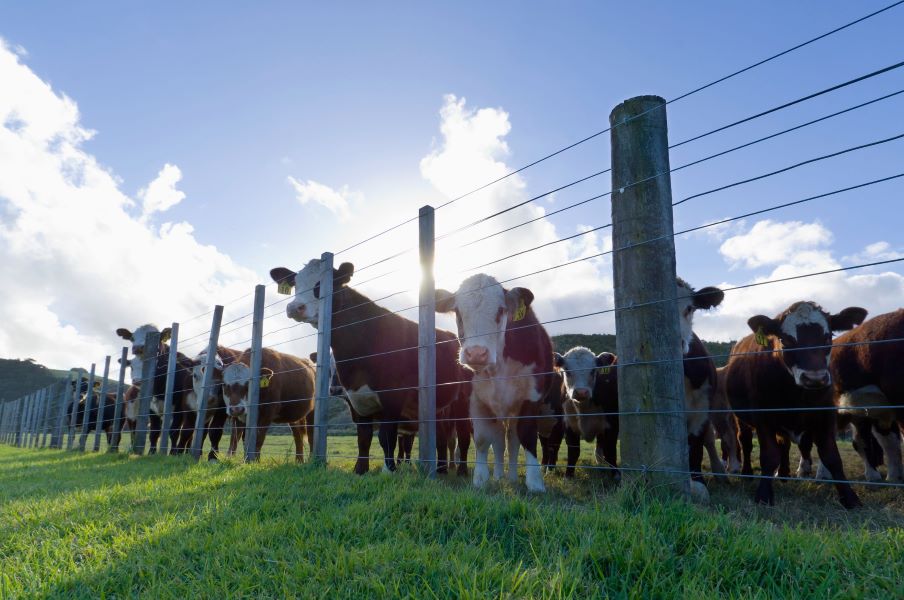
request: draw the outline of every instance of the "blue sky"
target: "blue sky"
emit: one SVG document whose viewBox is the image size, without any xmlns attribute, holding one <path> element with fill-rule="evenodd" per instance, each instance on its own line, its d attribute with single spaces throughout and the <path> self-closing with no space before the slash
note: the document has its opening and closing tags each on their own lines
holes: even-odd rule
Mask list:
<svg viewBox="0 0 904 600">
<path fill-rule="evenodd" d="M 511 131 L 474 140 L 475 150 L 514 168 L 606 126 L 610 110 L 626 97 L 651 93 L 670 98 L 878 8 L 886 2 L 698 3 L 427 3 L 363 4 L 163 2 L 142 4 L 29 2 L 0 4 L 0 36 L 9 48 L 22 47 L 19 59 L 32 73 L 78 105 L 80 126 L 97 132 L 79 148 L 116 176 L 120 192 L 135 201 L 166 164 L 178 165 L 183 201 L 144 220 L 157 234 L 162 223 L 190 223 L 193 238 L 263 279 L 271 266 L 299 266 L 324 250 L 338 250 L 378 228 L 414 215 L 421 204 L 436 204 L 481 182 L 473 172 L 425 176 L 421 160 L 450 146 L 440 115 L 447 93 L 466 100 L 463 113 L 484 108 L 505 116 Z M 679 272 L 695 285 L 739 284 L 827 262 L 745 258 L 758 240 L 748 237 L 759 219 L 822 227 L 787 247 L 787 253 L 821 251 L 845 266 L 875 243 L 873 255 L 904 252 L 901 180 L 745 222 L 716 236 L 703 234 L 677 240 Z M 904 59 L 904 5 L 669 107 L 670 140 L 677 141 Z M 675 199 L 823 154 L 904 132 L 904 95 L 673 175 Z M 900 141 L 803 168 L 769 180 L 692 201 L 675 212 L 676 228 L 680 229 L 903 171 L 904 143 Z M 904 68 L 673 151 L 672 167 L 754 138 L 904 88 Z M 470 198 L 437 215 L 438 232 L 478 216 L 520 194 L 533 195 L 609 166 L 609 137 L 605 135 L 523 174 L 523 189 L 488 199 Z M 89 347 L 114 346 L 102 318 L 65 309 L 59 299 L 48 309 Z M 345 220 L 318 204 L 298 202 L 289 177 L 347 191 L 352 206 Z M 603 200 L 553 218 L 554 234 L 561 236 L 609 222 L 610 204 Z M 548 211 L 610 189 L 606 175 L 536 203 Z M 740 311 L 732 319 L 713 319 L 705 333 L 721 340 L 738 336 Z M 361 266 L 394 248 L 390 243 L 355 250 L 347 256 Z M 529 247 L 537 239 L 527 234 L 486 250 L 487 261 L 502 251 Z M 759 227 L 763 245 L 775 235 L 792 240 L 797 229 Z M 125 307 L 116 316 L 165 322 L 179 316 L 133 314 Z M 873 312 L 901 305 L 900 297 L 877 299 Z M 565 300 L 547 308 L 548 318 L 566 313 Z M 847 300 L 855 286 L 849 282 L 837 301 Z M 542 264 L 524 257 L 521 272 Z M 605 322 L 570 329 L 606 330 Z M 836 310 L 842 308 L 830 297 L 816 299 Z M 13 345 L 0 345 L 0 353 L 18 355 Z M 416 242 L 407 232 L 393 241 Z M 109 301 L 134 304 L 127 296 Z M 726 238 L 740 238 L 724 249 Z"/>
</svg>

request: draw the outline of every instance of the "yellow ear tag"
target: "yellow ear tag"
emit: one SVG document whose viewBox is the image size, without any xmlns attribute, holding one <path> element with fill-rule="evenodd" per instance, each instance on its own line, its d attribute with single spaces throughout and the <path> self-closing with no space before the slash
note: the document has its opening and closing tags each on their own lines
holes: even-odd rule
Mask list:
<svg viewBox="0 0 904 600">
<path fill-rule="evenodd" d="M 292 292 L 292 285 L 288 282 L 282 282 L 278 284 L 278 293 L 284 295 L 290 295 Z"/>
<path fill-rule="evenodd" d="M 611 371 L 611 367 L 609 366 L 599 367 L 599 373 L 602 375 L 609 375 Z"/>
<path fill-rule="evenodd" d="M 755 335 L 755 342 L 761 346 L 768 346 L 769 344 L 768 338 L 765 334 L 762 327 L 759 327 Z"/>
<path fill-rule="evenodd" d="M 262 378 L 261 376 L 259 387 L 262 388 L 267 388 L 269 385 L 270 381 L 270 377 L 268 376 L 263 376 Z"/>
<path fill-rule="evenodd" d="M 516 322 L 524 319 L 526 315 L 527 307 L 523 299 L 519 301 L 519 305 L 513 316 L 513 321 Z"/>
</svg>

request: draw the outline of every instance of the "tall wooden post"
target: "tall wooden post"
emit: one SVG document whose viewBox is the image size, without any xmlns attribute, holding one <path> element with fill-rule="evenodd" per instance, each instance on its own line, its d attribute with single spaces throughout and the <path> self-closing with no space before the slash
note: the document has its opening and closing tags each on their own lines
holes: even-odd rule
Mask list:
<svg viewBox="0 0 904 600">
<path fill-rule="evenodd" d="M 259 460 L 259 455 L 257 451 L 257 441 L 259 437 L 259 421 L 260 389 L 262 358 L 263 317 L 265 298 L 265 285 L 256 285 L 254 295 L 252 333 L 251 360 L 249 365 L 251 377 L 248 390 L 248 407 L 245 419 L 245 462 L 253 462 Z"/>
<path fill-rule="evenodd" d="M 103 423 L 103 415 L 106 401 L 107 383 L 110 368 L 111 356 L 107 355 L 105 359 L 103 377 L 101 381 L 101 388 L 96 402 L 97 406 L 97 413 L 95 423 L 95 435 L 93 447 L 93 452 L 98 452 L 100 448 Z"/>
<path fill-rule="evenodd" d="M 685 416 L 682 353 L 676 300 L 676 265 L 673 232 L 666 110 L 664 98 L 655 96 L 641 96 L 622 102 L 610 115 L 611 135 L 613 254 L 616 336 L 619 371 L 619 397 L 622 462 L 627 479 L 643 478 L 654 489 L 687 497 L 690 491 L 686 420 Z M 639 473 L 629 469 L 654 469 Z M 648 413 L 631 415 L 635 411 Z"/>
<path fill-rule="evenodd" d="M 17 402 L 16 428 L 15 439 L 14 443 L 16 447 L 21 447 L 25 427 L 26 411 L 26 403 L 27 397 L 22 396 Z"/>
<path fill-rule="evenodd" d="M 38 447 L 42 449 L 46 447 L 47 443 L 47 437 L 48 433 L 51 428 L 50 426 L 53 391 L 53 386 L 48 386 L 42 389 L 43 396 L 42 403 L 41 423 Z"/>
<path fill-rule="evenodd" d="M 126 365 L 128 357 L 128 347 L 123 346 L 121 350 L 121 355 L 119 363 L 121 366 L 119 371 L 114 412 L 113 434 L 111 446 L 108 450 L 110 452 L 118 452 L 121 439 L 121 433 L 123 422 L 123 404 L 125 389 L 124 383 L 125 379 Z"/>
<path fill-rule="evenodd" d="M 419 208 L 419 251 L 421 271 L 419 298 L 418 350 L 419 402 L 419 457 L 421 470 L 429 477 L 435 477 L 437 472 L 436 423 L 436 341 L 435 318 L 435 287 L 434 272 L 435 242 L 434 209 L 430 205 Z"/>
<path fill-rule="evenodd" d="M 173 416 L 173 400 L 174 388 L 176 381 L 178 360 L 179 324 L 173 321 L 171 328 L 171 336 L 169 342 L 170 349 L 169 353 L 167 369 L 167 376 L 164 399 L 164 406 L 162 418 L 160 445 L 160 453 L 166 456 L 169 452 L 170 431 L 172 426 Z"/>
<path fill-rule="evenodd" d="M 136 433 L 133 453 L 140 456 L 144 454 L 149 432 L 150 406 L 154 393 L 154 386 L 156 378 L 156 369 L 160 347 L 160 334 L 156 332 L 149 332 L 146 337 L 143 358 L 136 358 L 132 360 L 142 360 L 142 380 L 140 384 L 139 405 L 136 417 Z"/>
<path fill-rule="evenodd" d="M 90 370 L 89 378 L 83 413 L 81 435 L 79 439 L 79 451 L 84 452 L 90 427 L 90 415 L 94 402 L 94 388 L 96 364 L 92 363 Z"/>
<path fill-rule="evenodd" d="M 67 375 L 67 379 L 65 383 L 61 383 L 62 388 L 59 394 L 59 403 L 58 412 L 53 435 L 51 439 L 51 448 L 56 449 L 62 449 L 62 444 L 66 413 L 66 409 L 68 404 L 67 400 L 69 396 L 73 374 L 71 369 Z"/>
<path fill-rule="evenodd" d="M 31 421 L 33 409 L 33 394 L 29 394 L 25 396 L 22 424 L 22 434 L 19 443 L 19 447 L 28 447 Z"/>
<path fill-rule="evenodd" d="M 72 450 L 76 431 L 78 406 L 80 397 L 81 377 L 80 371 L 74 370 L 75 382 L 74 387 L 71 391 L 71 399 L 67 409 L 69 412 L 68 434 L 67 445 L 67 450 Z"/>
<path fill-rule="evenodd" d="M 321 256 L 320 292 L 318 313 L 318 336 L 317 351 L 318 364 L 316 374 L 316 388 L 315 401 L 313 462 L 322 465 L 327 464 L 328 405 L 330 398 L 331 366 L 331 347 L 332 313 L 334 281 L 333 254 L 325 251 Z"/>
<path fill-rule="evenodd" d="M 223 311 L 223 306 L 216 304 L 213 315 L 207 352 L 205 359 L 205 370 L 203 380 L 201 397 L 196 399 L 198 407 L 191 449 L 192 455 L 197 461 L 201 456 L 207 419 L 207 411 L 208 401 L 213 385 L 213 374 Z"/>
</svg>

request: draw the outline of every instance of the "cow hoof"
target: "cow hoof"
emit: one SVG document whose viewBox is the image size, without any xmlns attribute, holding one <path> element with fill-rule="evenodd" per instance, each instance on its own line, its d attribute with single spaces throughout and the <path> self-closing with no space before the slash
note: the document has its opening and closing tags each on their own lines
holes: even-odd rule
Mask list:
<svg viewBox="0 0 904 600">
<path fill-rule="evenodd" d="M 829 480 L 834 479 L 832 475 L 829 471 L 824 465 L 821 462 L 816 472 L 816 479 L 821 480 Z"/>
<path fill-rule="evenodd" d="M 755 503 L 768 506 L 774 506 L 774 497 L 773 493 L 762 493 L 758 491 L 755 496 Z"/>
<path fill-rule="evenodd" d="M 354 473 L 358 475 L 363 475 L 369 471 L 369 461 L 365 460 L 357 460 L 355 466 Z"/>
<path fill-rule="evenodd" d="M 459 465 L 456 471 L 458 476 L 465 477 L 469 475 L 468 467 L 465 465 Z"/>
<path fill-rule="evenodd" d="M 478 488 L 483 488 L 489 480 L 489 471 L 487 467 L 483 465 L 478 465 L 474 470 L 473 485 Z"/>
<path fill-rule="evenodd" d="M 574 469 L 566 469 L 565 474 L 565 478 L 568 479 L 572 479 L 575 477 L 575 473 Z"/>
<path fill-rule="evenodd" d="M 527 488 L 530 492 L 539 493 L 545 493 L 546 489 L 542 477 L 532 478 L 527 476 L 526 481 Z"/>
<path fill-rule="evenodd" d="M 690 481 L 690 499 L 697 503 L 704 504 L 708 504 L 710 499 L 709 493 L 705 485 L 698 481 Z"/>
<path fill-rule="evenodd" d="M 870 482 L 879 482 L 883 480 L 881 473 L 877 470 L 873 468 L 869 468 L 865 473 L 865 479 Z M 888 480 L 891 481 L 891 479 Z"/>
<path fill-rule="evenodd" d="M 852 490 L 849 494 L 843 495 L 840 497 L 840 501 L 843 507 L 849 510 L 861 507 L 863 506 L 862 503 L 857 496 Z"/>
<path fill-rule="evenodd" d="M 718 475 L 723 475 L 727 472 L 724 465 L 721 461 L 717 461 L 711 464 L 711 473 Z"/>
</svg>

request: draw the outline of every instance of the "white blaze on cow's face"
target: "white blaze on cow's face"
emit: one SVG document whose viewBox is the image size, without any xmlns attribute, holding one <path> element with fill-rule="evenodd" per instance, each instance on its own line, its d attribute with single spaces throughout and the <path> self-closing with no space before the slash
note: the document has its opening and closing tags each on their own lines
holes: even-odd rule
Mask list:
<svg viewBox="0 0 904 600">
<path fill-rule="evenodd" d="M 576 347 L 571 349 L 564 355 L 555 352 L 554 361 L 555 366 L 563 371 L 566 387 L 569 397 L 578 402 L 589 400 L 592 396 L 599 368 L 608 366 L 614 363 L 615 356 L 610 353 L 602 353 L 598 356 L 594 355 L 592 351 L 584 347 Z"/>
<path fill-rule="evenodd" d="M 682 355 L 687 355 L 690 349 L 690 345 L 693 338 L 693 318 L 696 310 L 713 308 L 719 305 L 724 297 L 724 293 L 717 288 L 709 287 L 696 291 L 682 279 L 677 278 L 677 288 L 676 301 L 679 314 L 679 322 L 682 350 Z"/>
<path fill-rule="evenodd" d="M 196 398 L 201 398 L 203 391 L 203 381 L 206 370 L 207 350 L 205 349 L 200 352 L 192 362 L 192 387 Z M 224 363 L 217 353 L 214 357 L 214 373 L 211 381 L 212 385 L 209 400 L 215 397 L 216 384 L 222 379 L 222 374 L 224 367 Z"/>
<path fill-rule="evenodd" d="M 251 379 L 251 371 L 247 364 L 239 363 L 233 363 L 225 368 L 223 372 L 223 388 L 224 400 L 228 415 L 234 417 L 244 420 L 248 407 L 248 390 Z"/>
</svg>

